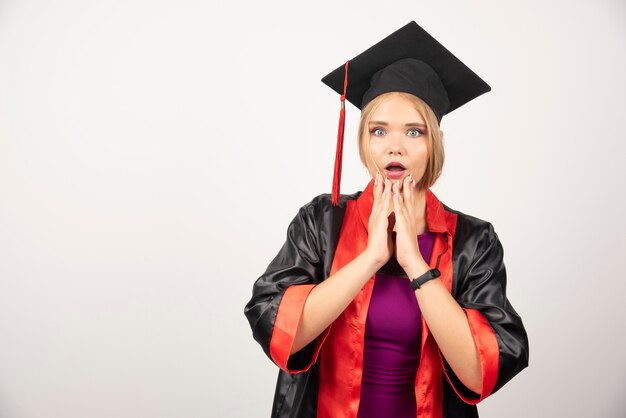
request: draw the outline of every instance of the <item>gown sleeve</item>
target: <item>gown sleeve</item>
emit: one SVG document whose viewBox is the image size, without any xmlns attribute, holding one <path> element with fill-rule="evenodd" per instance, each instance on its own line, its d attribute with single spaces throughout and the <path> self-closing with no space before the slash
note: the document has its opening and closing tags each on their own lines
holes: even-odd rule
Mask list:
<svg viewBox="0 0 626 418">
<path fill-rule="evenodd" d="M 309 344 L 294 354 L 290 354 L 308 295 L 316 285 L 324 279 L 322 251 L 314 215 L 315 199 L 308 204 L 302 207 L 288 226 L 286 240 L 263 274 L 253 284 L 252 297 L 245 307 L 244 312 L 250 324 L 254 338 L 261 346 L 268 357 L 281 369 L 292 374 L 306 371 L 315 363 L 321 347 L 329 332 L 330 326 Z"/>
<path fill-rule="evenodd" d="M 487 227 L 479 232 L 477 247 L 468 268 L 458 272 L 462 275 L 456 299 L 465 312 L 469 323 L 470 329 L 479 353 L 482 378 L 481 393 L 477 394 L 467 388 L 458 378 L 440 352 L 445 375 L 454 390 L 465 403 L 476 404 L 499 389 L 523 369 L 528 366 L 529 350 L 527 334 L 521 319 L 506 297 L 506 271 L 503 259 L 504 251 L 501 243 L 491 223 L 487 223 Z"/>
</svg>

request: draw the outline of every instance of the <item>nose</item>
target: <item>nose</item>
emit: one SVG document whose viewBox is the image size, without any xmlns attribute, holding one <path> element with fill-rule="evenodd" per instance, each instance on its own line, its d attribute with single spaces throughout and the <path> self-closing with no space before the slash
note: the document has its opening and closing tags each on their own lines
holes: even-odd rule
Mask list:
<svg viewBox="0 0 626 418">
<path fill-rule="evenodd" d="M 390 155 L 403 155 L 405 152 L 405 150 L 401 139 L 396 137 L 396 135 L 390 135 L 389 141 L 387 149 L 387 154 Z"/>
</svg>

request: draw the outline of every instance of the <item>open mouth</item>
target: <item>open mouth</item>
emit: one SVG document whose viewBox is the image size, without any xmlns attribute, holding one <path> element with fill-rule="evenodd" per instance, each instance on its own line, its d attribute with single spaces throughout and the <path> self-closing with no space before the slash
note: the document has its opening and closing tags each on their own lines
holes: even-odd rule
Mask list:
<svg viewBox="0 0 626 418">
<path fill-rule="evenodd" d="M 386 170 L 391 171 L 401 171 L 405 170 L 405 167 L 400 163 L 396 162 L 392 162 L 386 166 Z"/>
<path fill-rule="evenodd" d="M 389 167 L 385 170 L 392 171 L 404 171 L 404 168 L 399 166 L 392 166 L 390 167 Z"/>
<path fill-rule="evenodd" d="M 397 179 L 402 178 L 404 174 L 406 169 L 401 163 L 397 162 L 393 162 L 389 164 L 385 167 L 385 172 L 388 178 L 393 179 Z"/>
</svg>

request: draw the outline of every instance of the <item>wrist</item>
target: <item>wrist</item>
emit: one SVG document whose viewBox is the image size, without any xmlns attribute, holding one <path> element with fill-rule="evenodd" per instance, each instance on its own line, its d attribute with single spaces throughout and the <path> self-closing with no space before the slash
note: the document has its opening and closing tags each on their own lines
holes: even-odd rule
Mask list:
<svg viewBox="0 0 626 418">
<path fill-rule="evenodd" d="M 364 259 L 368 266 L 368 268 L 374 272 L 376 272 L 385 265 L 387 261 L 380 260 L 375 253 L 370 250 L 366 248 L 359 256 Z"/>
<path fill-rule="evenodd" d="M 413 278 L 410 283 L 412 289 L 415 291 L 422 288 L 421 287 L 432 280 L 437 279 L 440 275 L 440 271 L 436 268 L 430 269 L 424 273 L 420 276 Z"/>
<path fill-rule="evenodd" d="M 411 278 L 419 277 L 426 272 L 430 270 L 430 267 L 421 257 L 412 261 L 405 269 L 406 274 Z"/>
</svg>

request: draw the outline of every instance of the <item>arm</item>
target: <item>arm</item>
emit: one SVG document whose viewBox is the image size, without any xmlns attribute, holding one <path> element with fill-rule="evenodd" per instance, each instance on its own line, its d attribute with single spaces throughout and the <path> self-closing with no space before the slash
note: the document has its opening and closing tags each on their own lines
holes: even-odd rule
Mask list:
<svg viewBox="0 0 626 418">
<path fill-rule="evenodd" d="M 300 350 L 314 339 L 340 315 L 359 292 L 363 286 L 376 272 L 380 268 L 366 250 L 323 282 L 313 288 L 306 299 L 301 321 L 298 328 L 291 351 L 292 354 Z"/>
<path fill-rule="evenodd" d="M 415 291 L 422 314 L 439 348 L 462 383 L 475 393 L 481 393 L 481 372 L 479 355 L 472 334 L 469 323 L 464 311 L 439 279 L 429 281 Z M 407 269 L 407 274 L 411 277 L 417 277 L 430 269 L 423 259 L 415 262 Z"/>
<path fill-rule="evenodd" d="M 476 403 L 498 390 L 528 365 L 529 355 L 528 337 L 521 318 L 510 303 L 506 295 L 507 276 L 504 261 L 504 249 L 492 224 L 488 223 L 480 233 L 480 242 L 474 257 L 466 270 L 459 271 L 460 285 L 455 297 L 465 312 L 479 353 L 482 373 L 482 387 L 483 391 L 477 399 L 467 396 L 463 400 Z M 453 372 L 446 374 L 458 394 L 463 392 Z"/>
<path fill-rule="evenodd" d="M 489 222 L 482 230 L 476 232 L 478 241 L 476 249 L 467 266 L 457 269 L 459 288 L 454 297 L 455 304 L 443 295 L 443 290 L 448 291 L 439 280 L 432 280 L 423 286 L 420 302 L 431 317 L 429 325 L 441 351 L 445 375 L 455 391 L 466 403 L 475 404 L 496 391 L 528 365 L 529 350 L 528 338 L 521 319 L 506 297 L 506 271 L 503 259 L 505 252 L 493 227 Z M 467 334 L 468 329 L 473 340 L 473 345 L 469 342 Z M 464 319 L 459 314 L 459 307 L 465 315 Z M 433 306 L 438 302 L 444 302 L 439 306 Z M 440 322 L 444 317 L 446 326 Z M 450 315 L 449 319 L 441 315 Z"/>
<path fill-rule="evenodd" d="M 314 221 L 320 217 L 314 216 L 315 200 L 300 209 L 288 228 L 286 241 L 272 262 L 254 284 L 252 297 L 245 307 L 244 312 L 251 326 L 255 340 L 261 345 L 266 354 L 282 369 L 290 373 L 297 373 L 308 370 L 313 364 L 330 329 L 330 325 L 340 314 L 377 269 L 364 253 L 325 280 L 322 255 L 325 243 L 319 241 L 324 234 L 316 232 L 319 228 Z"/>
<path fill-rule="evenodd" d="M 315 285 L 323 280 L 323 262 L 318 249 L 318 239 L 315 232 L 315 224 L 310 213 L 313 209 L 312 201 L 300 209 L 287 228 L 286 240 L 277 254 L 260 277 L 255 281 L 252 291 L 252 297 L 245 306 L 244 313 L 251 327 L 254 339 L 259 343 L 268 357 L 282 369 L 289 372 L 305 371 L 314 363 L 323 338 L 313 344 L 297 356 L 289 356 L 294 334 L 300 320 L 301 312 L 308 294 Z"/>
</svg>

